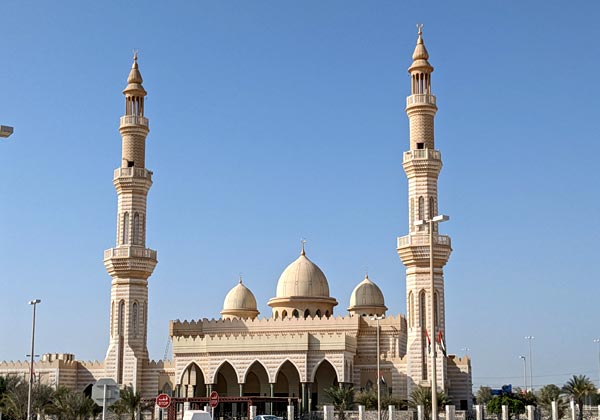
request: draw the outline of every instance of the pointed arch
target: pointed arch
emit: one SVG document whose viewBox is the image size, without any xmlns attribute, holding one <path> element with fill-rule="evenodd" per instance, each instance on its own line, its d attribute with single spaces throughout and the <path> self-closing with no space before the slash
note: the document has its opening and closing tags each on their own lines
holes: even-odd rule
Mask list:
<svg viewBox="0 0 600 420">
<path fill-rule="evenodd" d="M 414 327 L 415 322 L 414 321 L 414 296 L 412 291 L 409 292 L 408 301 L 408 316 L 409 326 L 410 328 Z"/>
<path fill-rule="evenodd" d="M 242 376 L 242 380 L 245 384 L 247 377 L 247 376 L 250 372 L 255 366 L 263 369 L 266 374 L 268 381 L 271 382 L 271 379 L 268 371 L 265 365 L 258 359 L 254 359 L 248 366 L 246 370 L 244 372 Z"/>
<path fill-rule="evenodd" d="M 124 334 L 125 322 L 125 302 L 126 301 L 122 300 L 119 302 L 118 311 L 118 326 L 117 335 L 119 336 L 123 336 Z"/>
<path fill-rule="evenodd" d="M 336 381 L 337 383 L 339 376 L 340 378 L 339 373 L 332 362 L 326 357 L 322 359 L 321 359 L 312 369 L 309 382 L 314 382 L 315 380 L 315 376 L 319 368 L 325 363 L 329 365 L 330 365 L 334 372 L 335 373 Z"/>
<path fill-rule="evenodd" d="M 301 390 L 301 384 L 302 378 L 296 365 L 288 359 L 279 366 L 275 376 L 274 386 L 273 389 L 275 397 L 279 397 L 300 396 Z"/>
<path fill-rule="evenodd" d="M 271 380 L 268 372 L 265 366 L 258 360 L 254 360 L 248 367 L 245 372 L 243 378 L 243 396 L 253 396 L 270 395 L 270 386 Z"/>
<path fill-rule="evenodd" d="M 206 385 L 204 373 L 197 362 L 190 362 L 182 372 L 179 379 L 180 391 L 184 397 L 206 397 Z"/>
<path fill-rule="evenodd" d="M 426 328 L 427 323 L 426 314 L 426 293 L 424 289 L 422 289 L 419 294 L 419 326 L 425 328 Z"/>
<path fill-rule="evenodd" d="M 223 396 L 239 396 L 239 375 L 233 364 L 227 360 L 224 360 L 215 371 L 213 375 L 213 389 Z"/>
<path fill-rule="evenodd" d="M 320 405 L 326 404 L 331 402 L 325 390 L 333 386 L 338 385 L 340 376 L 338 371 L 334 365 L 326 358 L 323 358 L 315 367 L 311 375 L 312 389 L 312 400 L 313 404 Z"/>
<path fill-rule="evenodd" d="M 127 212 L 126 211 L 123 217 L 123 223 L 122 244 L 129 244 L 129 213 Z"/>
<path fill-rule="evenodd" d="M 139 333 L 139 313 L 138 304 L 135 300 L 132 306 L 132 325 L 133 333 L 134 337 L 137 337 Z"/>
</svg>

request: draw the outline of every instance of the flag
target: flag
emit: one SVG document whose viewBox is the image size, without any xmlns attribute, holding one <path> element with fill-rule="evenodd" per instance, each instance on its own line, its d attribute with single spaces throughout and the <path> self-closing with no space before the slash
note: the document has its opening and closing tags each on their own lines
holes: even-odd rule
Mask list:
<svg viewBox="0 0 600 420">
<path fill-rule="evenodd" d="M 437 341 L 440 346 L 441 349 L 444 356 L 445 357 L 447 357 L 447 353 L 442 331 L 440 330 L 438 333 Z"/>
<path fill-rule="evenodd" d="M 425 334 L 427 339 L 428 353 L 431 351 L 431 342 L 427 329 L 425 329 Z"/>
</svg>

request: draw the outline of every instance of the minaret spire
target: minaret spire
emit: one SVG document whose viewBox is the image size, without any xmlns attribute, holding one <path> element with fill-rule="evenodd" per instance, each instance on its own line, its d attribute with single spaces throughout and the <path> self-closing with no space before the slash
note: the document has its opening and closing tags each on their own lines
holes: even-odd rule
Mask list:
<svg viewBox="0 0 600 420">
<path fill-rule="evenodd" d="M 431 75 L 434 69 L 429 62 L 429 55 L 422 36 L 422 25 L 417 25 L 418 37 L 412 57 L 412 62 L 408 70 L 411 80 L 411 93 L 406 100 L 406 112 L 409 119 L 410 134 L 409 149 L 403 156 L 403 165 L 408 181 L 409 208 L 408 235 L 398 238 L 397 251 L 406 269 L 407 314 L 408 334 L 407 353 L 411 355 L 407 367 L 409 395 L 411 389 L 429 378 L 431 374 L 431 368 L 428 364 L 427 351 L 427 328 L 433 315 L 436 330 L 445 335 L 444 292 L 443 268 L 451 253 L 450 237 L 437 234 L 437 224 L 433 233 L 434 249 L 434 314 L 431 313 L 431 286 L 429 240 L 428 225 L 415 226 L 415 220 L 429 220 L 438 214 L 438 177 L 442 167 L 441 154 L 435 149 L 434 120 L 437 110 L 436 99 L 431 90 Z M 443 378 L 447 378 L 445 358 L 441 358 L 436 361 L 438 382 L 444 390 Z M 431 341 L 435 342 L 436 337 L 430 337 Z"/>
<path fill-rule="evenodd" d="M 138 65 L 137 51 L 135 52 L 126 87 L 123 91 L 125 98 L 125 115 L 121 117 L 119 130 L 122 137 L 122 153 L 121 166 L 115 170 L 113 182 L 118 194 L 116 247 L 104 251 L 104 264 L 112 279 L 111 292 L 110 341 L 105 363 L 106 375 L 113 378 L 120 384 L 132 384 L 135 388 L 142 383 L 143 366 L 148 363 L 147 336 L 148 279 L 152 273 L 157 262 L 156 251 L 146 248 L 146 211 L 147 195 L 152 183 L 152 172 L 145 168 L 145 142 L 149 131 L 148 120 L 144 115 L 144 101 L 147 94 L 142 85 L 143 81 Z M 128 361 L 126 371 L 124 360 Z"/>
</svg>

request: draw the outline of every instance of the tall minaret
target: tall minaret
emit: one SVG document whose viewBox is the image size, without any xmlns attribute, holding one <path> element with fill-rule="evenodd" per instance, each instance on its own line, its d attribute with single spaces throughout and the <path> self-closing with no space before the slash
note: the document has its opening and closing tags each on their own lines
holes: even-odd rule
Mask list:
<svg viewBox="0 0 600 420">
<path fill-rule="evenodd" d="M 152 172 L 145 168 L 145 143 L 148 132 L 148 119 L 144 117 L 144 99 L 147 93 L 142 85 L 143 80 L 139 71 L 136 52 L 127 81 L 127 85 L 123 92 L 125 96 L 125 115 L 120 118 L 120 131 L 122 138 L 122 158 L 120 167 L 114 171 L 114 183 L 118 196 L 116 247 L 104 251 L 104 264 L 111 278 L 110 341 L 105 362 L 106 375 L 113 378 L 117 383 L 127 385 L 131 384 L 138 390 L 142 380 L 142 368 L 148 361 L 147 338 L 148 279 L 157 264 L 157 252 L 146 247 L 146 212 L 147 194 L 152 184 Z"/>
<path fill-rule="evenodd" d="M 422 38 L 422 25 L 419 25 L 417 44 L 412 57 L 413 61 L 408 70 L 411 77 L 411 95 L 407 97 L 406 112 L 409 118 L 410 134 L 410 149 L 403 154 L 403 167 L 408 179 L 409 211 L 409 235 L 398 238 L 398 253 L 406 269 L 406 282 L 408 335 L 407 352 L 410 356 L 407 362 L 408 392 L 416 385 L 429 386 L 431 371 L 430 361 L 428 357 L 426 332 L 432 315 L 430 300 L 431 292 L 429 238 L 428 226 L 415 226 L 416 220 L 428 220 L 438 214 L 438 195 L 437 190 L 438 178 L 442 165 L 440 152 L 435 150 L 434 137 L 434 118 L 437 111 L 436 99 L 431 90 L 431 75 L 433 68 L 428 61 L 429 56 Z M 444 288 L 443 269 L 451 253 L 451 245 L 449 236 L 439 235 L 437 229 L 433 233 L 434 252 L 433 256 L 435 292 L 434 293 L 434 319 L 437 329 L 445 336 Z M 446 360 L 439 351 L 436 366 L 438 388 L 447 387 Z M 432 344 L 437 337 L 431 337 Z"/>
</svg>

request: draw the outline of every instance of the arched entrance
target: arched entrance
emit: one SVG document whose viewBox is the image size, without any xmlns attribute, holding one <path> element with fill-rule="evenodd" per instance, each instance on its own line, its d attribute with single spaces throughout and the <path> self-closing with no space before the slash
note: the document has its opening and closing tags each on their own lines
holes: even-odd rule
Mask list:
<svg viewBox="0 0 600 420">
<path fill-rule="evenodd" d="M 248 368 L 243 386 L 243 396 L 270 396 L 270 391 L 269 380 L 267 372 L 263 365 L 260 362 L 256 361 Z"/>
<path fill-rule="evenodd" d="M 206 397 L 206 387 L 204 375 L 199 366 L 195 363 L 191 363 L 184 371 L 181 379 L 179 395 L 183 397 Z"/>
<path fill-rule="evenodd" d="M 333 386 L 338 386 L 338 382 L 337 373 L 329 361 L 323 360 L 319 365 L 315 372 L 312 387 L 312 409 L 316 409 L 317 405 L 329 404 L 331 401 L 324 390 Z"/>
<path fill-rule="evenodd" d="M 300 376 L 298 371 L 294 365 L 287 359 L 280 367 L 275 377 L 274 392 L 274 397 L 296 397 L 300 396 Z"/>
<path fill-rule="evenodd" d="M 240 389 L 238 381 L 236 372 L 232 366 L 229 362 L 224 362 L 217 371 L 215 378 L 215 383 L 213 389 L 218 392 L 220 396 L 228 396 L 232 397 L 240 395 Z"/>
</svg>

